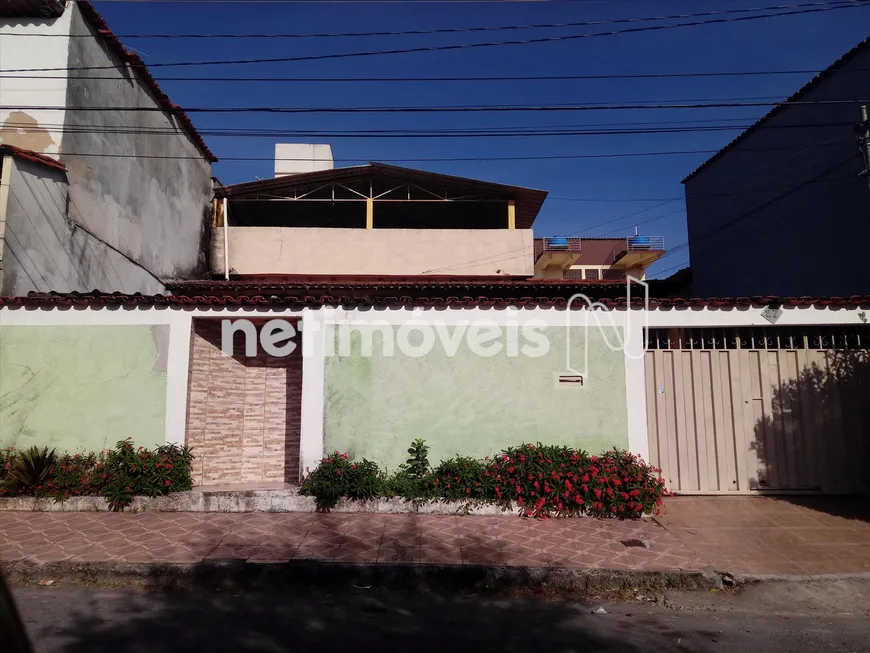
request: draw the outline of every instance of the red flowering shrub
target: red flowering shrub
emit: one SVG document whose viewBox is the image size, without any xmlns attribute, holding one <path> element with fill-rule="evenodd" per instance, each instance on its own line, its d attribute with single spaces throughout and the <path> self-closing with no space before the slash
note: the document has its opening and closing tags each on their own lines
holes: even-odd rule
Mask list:
<svg viewBox="0 0 870 653">
<path fill-rule="evenodd" d="M 385 478 L 376 464 L 367 460 L 356 462 L 350 460 L 348 454 L 335 451 L 332 455 L 325 457 L 314 471 L 306 470 L 306 475 L 299 489 L 299 495 L 315 496 L 316 510 L 326 513 L 334 507 L 343 495 L 357 501 L 365 501 L 382 495 L 385 488 Z"/>
<path fill-rule="evenodd" d="M 446 460 L 433 469 L 422 471 L 422 477 L 410 477 L 406 465 L 389 478 L 370 460 L 355 464 L 347 454 L 335 453 L 322 461 L 316 470 L 307 474 L 299 493 L 315 496 L 318 510 L 329 511 L 342 496 L 362 500 L 383 496 L 401 496 L 408 500 L 433 500 L 498 503 L 508 508 L 519 502 L 525 516 L 542 518 L 587 515 L 601 517 L 633 518 L 658 511 L 666 491 L 659 469 L 652 467 L 635 455 L 617 449 L 595 456 L 566 447 L 525 444 L 505 450 L 492 459 L 480 460 L 468 457 L 457 457 Z"/>
<path fill-rule="evenodd" d="M 566 447 L 525 444 L 504 450 L 493 460 L 487 470 L 496 481 L 494 492 L 498 501 L 506 504 L 515 501 L 521 505 L 525 515 L 543 518 L 584 514 L 603 517 L 637 517 L 646 513 L 657 512 L 666 490 L 658 469 L 652 467 L 633 454 L 615 449 L 599 456 L 594 456 Z"/>
<path fill-rule="evenodd" d="M 189 490 L 193 485 L 190 470 L 193 456 L 188 448 L 174 445 L 161 446 L 154 450 L 148 450 L 143 447 L 136 448 L 129 439 L 117 443 L 116 448 L 97 453 L 71 454 L 67 453 L 56 456 L 45 478 L 37 482 L 23 483 L 7 476 L 21 454 L 11 447 L 0 454 L 3 470 L 0 474 L 0 496 L 35 496 L 62 501 L 73 496 L 85 496 L 104 495 L 113 510 L 121 510 L 130 503 L 134 495 L 161 496 L 171 492 Z"/>
</svg>

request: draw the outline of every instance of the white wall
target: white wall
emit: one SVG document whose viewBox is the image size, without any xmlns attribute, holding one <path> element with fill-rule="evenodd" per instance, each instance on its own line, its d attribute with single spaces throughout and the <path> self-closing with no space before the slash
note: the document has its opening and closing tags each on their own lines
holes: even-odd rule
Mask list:
<svg viewBox="0 0 870 653">
<path fill-rule="evenodd" d="M 67 82 L 65 69 L 68 65 L 70 24 L 73 11 L 68 8 L 61 17 L 54 19 L 28 18 L 0 18 L 0 73 L 22 77 L 18 79 L 4 77 L 0 82 L 0 106 L 7 107 L 39 106 L 44 107 L 65 107 L 67 100 Z M 65 121 L 65 111 L 25 110 L 20 111 L 14 109 L 0 109 L 0 143 L 54 155 L 58 154 L 62 137 L 62 127 Z M 47 72 L 4 72 L 8 70 L 53 68 L 62 70 Z M 28 123 L 27 133 L 20 133 L 14 123 Z M 28 35 L 33 34 L 51 34 L 46 39 Z"/>
<path fill-rule="evenodd" d="M 486 319 L 503 326 L 512 321 L 537 320 L 549 326 L 565 326 L 570 315 L 572 325 L 582 325 L 586 310 L 568 311 L 542 308 L 514 311 L 477 308 L 448 310 L 397 308 L 376 311 L 355 309 L 349 310 L 232 308 L 100 308 L 30 309 L 0 307 L 0 327 L 7 325 L 97 325 L 166 324 L 170 326 L 169 355 L 167 377 L 166 441 L 179 444 L 185 442 L 188 372 L 192 318 L 197 317 L 224 318 L 301 317 L 303 334 L 303 377 L 301 431 L 301 467 L 315 467 L 323 454 L 324 358 L 324 320 L 339 324 L 348 321 L 400 325 L 413 320 L 428 319 L 448 325 L 479 319 Z M 642 327 L 701 327 L 766 326 L 770 324 L 761 314 L 763 308 L 723 309 L 698 307 L 686 309 L 620 310 L 609 312 L 601 320 L 612 319 L 613 326 L 622 327 L 627 334 L 626 376 L 629 449 L 647 459 L 649 455 L 647 427 L 645 376 L 642 339 Z M 840 309 L 810 307 L 806 308 L 785 308 L 775 326 L 806 325 L 867 325 L 867 312 L 856 308 Z"/>
</svg>

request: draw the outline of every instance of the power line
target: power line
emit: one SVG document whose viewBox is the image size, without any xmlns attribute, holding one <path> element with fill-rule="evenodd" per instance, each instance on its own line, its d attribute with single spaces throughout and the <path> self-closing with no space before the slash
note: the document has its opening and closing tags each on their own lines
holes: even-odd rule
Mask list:
<svg viewBox="0 0 870 653">
<path fill-rule="evenodd" d="M 456 157 L 432 158 L 381 159 L 382 162 L 404 163 L 419 162 L 464 162 L 547 160 L 601 159 L 635 157 L 703 154 L 716 153 L 718 149 L 706 150 L 663 151 L 587 154 L 514 156 L 498 157 Z M 143 154 L 128 154 L 97 152 L 91 153 L 63 152 L 63 156 L 74 157 L 121 158 L 169 160 L 200 160 L 201 156 L 155 155 Z M 221 162 L 230 161 L 311 161 L 307 158 L 288 158 L 232 156 L 219 158 Z M 336 162 L 357 162 L 363 159 L 339 159 L 332 159 Z"/>
<path fill-rule="evenodd" d="M 562 81 L 646 79 L 700 78 L 748 76 L 797 75 L 817 75 L 820 70 L 800 70 L 727 71 L 715 72 L 639 73 L 613 74 L 514 76 L 416 77 L 272 77 L 184 76 L 159 77 L 161 81 L 252 83 L 405 83 L 476 82 L 535 82 Z M 112 82 L 118 82 L 116 77 L 98 76 L 66 75 L 48 76 L 6 75 L 0 69 L 0 79 L 21 79 L 94 80 Z M 829 69 L 825 74 L 857 74 L 870 72 L 870 68 Z"/>
<path fill-rule="evenodd" d="M 341 4 L 345 5 L 390 4 L 497 4 L 503 3 L 507 4 L 540 3 L 597 3 L 601 4 L 613 2 L 611 0 L 100 0 L 100 2 L 127 3 L 174 4 Z"/>
<path fill-rule="evenodd" d="M 277 63 L 284 63 L 375 56 L 429 52 L 465 50 L 470 49 L 570 41 L 632 33 L 667 30 L 693 26 L 747 21 L 793 15 L 826 12 L 852 8 L 867 7 L 865 0 L 852 0 L 849 4 L 797 10 L 775 13 L 710 19 L 699 21 L 621 29 L 608 32 L 598 32 L 573 35 L 543 37 L 537 38 L 479 43 L 424 46 L 412 48 L 342 53 L 335 53 L 286 57 L 233 60 L 167 62 L 149 63 L 148 68 Z M 9 69 L 4 72 L 48 72 L 59 71 L 116 69 L 114 65 L 56 68 Z"/>
<path fill-rule="evenodd" d="M 737 216 L 699 235 L 695 240 L 695 243 L 713 236 L 764 209 L 782 200 L 808 185 L 822 181 L 836 181 L 831 179 L 824 179 L 831 173 L 855 161 L 857 155 L 853 155 L 844 160 L 837 163 L 811 178 L 796 185 L 792 185 L 788 190 Z M 658 260 L 660 261 L 689 247 L 689 242 L 685 241 L 669 251 Z"/>
<path fill-rule="evenodd" d="M 240 138 L 320 138 L 333 139 L 438 138 L 517 138 L 524 137 L 625 136 L 694 133 L 708 133 L 742 131 L 752 126 L 751 123 L 731 126 L 693 126 L 662 128 L 588 129 L 571 129 L 567 127 L 530 127 L 482 129 L 361 130 L 357 131 L 285 130 L 230 128 L 199 129 L 201 136 Z M 54 125 L 42 122 L 43 127 L 53 132 L 63 134 L 138 135 L 176 137 L 180 132 L 174 128 L 150 128 L 127 125 Z M 772 129 L 821 129 L 835 127 L 853 128 L 854 122 L 832 122 L 831 123 L 768 125 Z M 7 121 L 6 126 L 13 129 L 18 128 L 27 129 L 31 124 Z"/>
<path fill-rule="evenodd" d="M 835 0 L 804 3 L 733 9 L 724 9 L 695 13 L 685 13 L 655 16 L 622 18 L 605 20 L 570 22 L 452 28 L 357 32 L 293 33 L 146 33 L 115 34 L 119 38 L 140 39 L 295 39 L 318 38 L 402 36 L 525 30 L 536 29 L 560 29 L 578 27 L 591 27 L 614 24 L 627 24 L 668 20 L 678 20 L 723 15 L 776 11 L 813 7 L 841 7 L 853 4 L 852 0 Z M 3 36 L 75 38 L 92 38 L 91 34 L 11 33 Z"/>
<path fill-rule="evenodd" d="M 836 181 L 843 179 L 855 179 L 851 176 L 825 179 L 828 174 L 854 160 L 854 156 L 834 166 L 823 173 L 797 185 L 791 184 L 784 186 L 788 190 L 776 198 L 756 208 L 751 212 L 758 210 L 807 185 L 818 183 Z M 525 251 L 524 247 L 498 253 L 476 260 L 440 269 L 426 271 L 431 272 L 442 271 L 480 262 L 484 262 L 490 264 L 517 258 L 516 252 Z M 621 221 L 637 215 L 646 211 L 657 208 L 682 198 L 675 198 L 660 204 L 614 218 L 592 227 L 582 228 L 566 235 L 570 236 L 589 231 L 599 227 Z M 687 240 L 672 248 L 658 261 L 688 249 L 689 244 Z M 649 223 L 683 211 L 683 206 L 679 209 L 638 223 L 637 225 Z M 699 196 L 697 197 L 723 197 L 740 193 L 733 192 Z M 607 233 L 613 233 L 629 227 L 625 226 Z M 735 221 L 747 216 L 752 212 L 743 215 L 739 216 Z M 507 253 L 513 255 L 504 257 Z M 770 188 L 777 188 L 775 184 Z"/>
<path fill-rule="evenodd" d="M 767 102 L 684 102 L 648 104 L 639 102 L 635 104 L 531 105 L 489 105 L 455 106 L 387 107 L 201 107 L 183 108 L 186 113 L 263 113 L 288 114 L 325 113 L 469 113 L 492 112 L 561 112 L 584 111 L 705 109 L 769 107 L 775 106 L 844 105 L 857 105 L 870 102 L 867 98 L 850 100 L 826 100 Z M 135 112 L 166 112 L 165 108 L 156 106 L 142 107 L 107 106 L 11 106 L 0 106 L 0 110 L 15 111 L 42 111 Z"/>
<path fill-rule="evenodd" d="M 549 155 L 458 157 L 424 157 L 396 159 L 392 158 L 380 159 L 381 162 L 390 163 L 453 162 L 527 161 L 556 160 L 609 159 L 643 157 L 694 155 L 717 153 L 718 149 L 702 150 L 658 151 L 579 154 Z M 154 160 L 200 160 L 202 156 L 157 155 L 134 153 L 121 153 L 99 152 L 88 153 L 74 152 L 63 152 L 64 157 L 83 157 Z M 221 157 L 220 161 L 242 161 L 246 162 L 267 161 L 310 161 L 310 158 L 298 158 L 242 156 Z M 333 162 L 356 163 L 364 160 L 356 158 L 334 158 Z M 747 151 L 783 151 L 789 148 L 755 148 Z"/>
</svg>

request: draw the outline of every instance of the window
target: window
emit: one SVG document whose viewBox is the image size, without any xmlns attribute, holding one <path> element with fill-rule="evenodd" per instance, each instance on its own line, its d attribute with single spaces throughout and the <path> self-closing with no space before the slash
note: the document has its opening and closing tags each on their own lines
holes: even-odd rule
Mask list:
<svg viewBox="0 0 870 653">
<path fill-rule="evenodd" d="M 594 268 L 585 268 L 585 280 L 599 280 L 600 278 L 599 270 Z"/>
</svg>

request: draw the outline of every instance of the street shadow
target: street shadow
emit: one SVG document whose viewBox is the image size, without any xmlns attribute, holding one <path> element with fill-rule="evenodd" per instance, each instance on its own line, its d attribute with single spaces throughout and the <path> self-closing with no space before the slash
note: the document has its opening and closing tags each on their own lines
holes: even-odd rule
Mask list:
<svg viewBox="0 0 870 653">
<path fill-rule="evenodd" d="M 642 618 L 628 629 L 625 621 L 594 614 L 589 605 L 527 598 L 498 599 L 348 585 L 339 589 L 294 587 L 293 591 L 246 591 L 204 590 L 147 592 L 132 590 L 111 591 L 59 590 L 40 592 L 42 601 L 26 601 L 21 612 L 29 623 L 36 621 L 36 602 L 51 613 L 50 621 L 44 614 L 29 629 L 38 649 L 74 653 L 124 652 L 129 653 L 198 651 L 244 653 L 375 650 L 381 653 L 426 653 L 498 651 L 524 653 L 544 647 L 553 653 L 581 651 L 670 651 L 681 640 L 681 650 L 697 650 L 690 642 L 716 637 L 716 631 L 684 633 L 669 625 Z"/>
<path fill-rule="evenodd" d="M 788 488 L 794 492 L 773 495 L 780 499 L 815 510 L 852 519 L 870 521 L 870 509 L 864 496 L 870 491 L 870 360 L 870 349 L 857 350 L 827 350 L 803 366 L 799 358 L 792 360 L 787 357 L 797 352 L 782 352 L 777 364 L 770 362 L 771 408 L 768 414 L 763 414 L 762 399 L 754 398 L 756 417 L 754 429 L 755 441 L 750 445 L 758 458 L 758 476 L 749 483 L 753 489 L 775 491 L 780 488 Z"/>
</svg>

